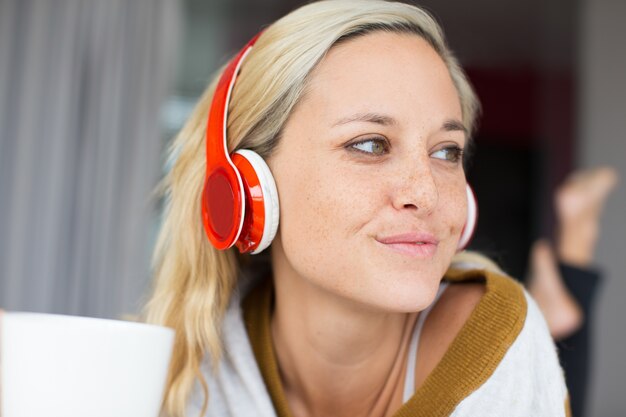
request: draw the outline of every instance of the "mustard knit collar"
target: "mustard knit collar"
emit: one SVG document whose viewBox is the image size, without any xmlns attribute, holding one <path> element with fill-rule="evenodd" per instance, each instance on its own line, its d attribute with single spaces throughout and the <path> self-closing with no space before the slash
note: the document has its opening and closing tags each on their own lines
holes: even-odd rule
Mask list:
<svg viewBox="0 0 626 417">
<path fill-rule="evenodd" d="M 526 301 L 521 285 L 509 277 L 485 270 L 472 270 L 450 269 L 443 278 L 451 282 L 482 281 L 486 284 L 486 292 L 451 344 L 441 360 L 410 399 L 394 413 L 392 417 L 431 417 L 448 416 L 462 400 L 482 385 L 492 374 L 522 329 L 526 316 L 527 308 Z M 292 417 L 283 389 L 272 343 L 270 325 L 273 292 L 270 279 L 249 293 L 242 303 L 245 324 L 255 357 L 276 411 L 278 417 Z"/>
</svg>

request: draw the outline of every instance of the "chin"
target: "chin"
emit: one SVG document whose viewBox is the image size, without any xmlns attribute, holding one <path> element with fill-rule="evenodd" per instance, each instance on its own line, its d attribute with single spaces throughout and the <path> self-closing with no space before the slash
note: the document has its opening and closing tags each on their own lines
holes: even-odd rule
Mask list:
<svg viewBox="0 0 626 417">
<path fill-rule="evenodd" d="M 428 307 L 435 298 L 441 280 L 440 276 L 427 277 L 422 274 L 413 272 L 409 275 L 405 274 L 389 274 L 385 279 L 384 285 L 380 286 L 380 282 L 368 292 L 367 303 L 388 312 L 407 313 L 421 311 Z"/>
</svg>

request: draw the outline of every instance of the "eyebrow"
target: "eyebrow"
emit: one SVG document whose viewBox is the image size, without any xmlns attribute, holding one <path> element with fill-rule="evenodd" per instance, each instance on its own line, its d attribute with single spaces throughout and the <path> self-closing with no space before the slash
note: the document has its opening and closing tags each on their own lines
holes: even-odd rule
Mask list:
<svg viewBox="0 0 626 417">
<path fill-rule="evenodd" d="M 444 122 L 444 123 L 442 127 L 442 130 L 447 131 L 461 131 L 465 133 L 466 135 L 468 134 L 468 130 L 462 122 L 458 120 L 454 119 L 449 119 Z"/>
<path fill-rule="evenodd" d="M 366 122 L 383 125 L 383 126 L 396 125 L 397 121 L 393 118 L 389 116 L 381 114 L 375 113 L 359 113 L 340 119 L 332 125 L 337 126 L 353 122 Z"/>
<path fill-rule="evenodd" d="M 358 113 L 353 115 L 340 119 L 332 125 L 334 126 L 332 127 L 354 122 L 365 122 L 377 124 L 384 126 L 398 125 L 398 122 L 392 117 L 387 115 L 376 113 Z M 456 119 L 448 119 L 443 124 L 441 130 L 448 132 L 451 131 L 460 131 L 467 134 L 468 130 L 462 122 Z"/>
</svg>

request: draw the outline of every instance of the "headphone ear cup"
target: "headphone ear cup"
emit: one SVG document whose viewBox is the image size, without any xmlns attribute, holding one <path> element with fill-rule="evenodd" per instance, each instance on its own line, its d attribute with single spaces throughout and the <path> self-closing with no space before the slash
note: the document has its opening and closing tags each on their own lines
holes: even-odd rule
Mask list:
<svg viewBox="0 0 626 417">
<path fill-rule="evenodd" d="M 236 242 L 240 235 L 243 227 L 245 215 L 245 195 L 242 180 L 234 165 L 230 164 L 212 171 L 206 178 L 202 194 L 201 209 L 202 219 L 205 232 L 212 245 L 217 249 L 224 250 L 230 247 Z"/>
<path fill-rule="evenodd" d="M 253 151 L 243 149 L 237 151 L 233 154 L 232 159 L 242 178 L 246 196 L 246 210 L 243 230 L 236 244 L 241 253 L 258 254 L 268 247 L 273 240 L 277 232 L 279 221 L 279 202 L 277 189 L 271 172 L 263 158 Z"/>
<path fill-rule="evenodd" d="M 457 251 L 461 251 L 465 249 L 471 240 L 475 232 L 478 216 L 478 210 L 477 201 L 474 193 L 472 189 L 469 184 L 466 185 L 467 207 L 467 217 L 466 222 L 462 231 L 460 240 L 457 247 Z"/>
</svg>

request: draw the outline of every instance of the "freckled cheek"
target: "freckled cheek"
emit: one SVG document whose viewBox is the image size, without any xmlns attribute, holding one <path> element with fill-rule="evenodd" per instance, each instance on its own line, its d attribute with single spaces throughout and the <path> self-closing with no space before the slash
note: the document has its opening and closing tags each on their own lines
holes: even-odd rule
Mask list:
<svg viewBox="0 0 626 417">
<path fill-rule="evenodd" d="M 465 186 L 456 185 L 447 187 L 440 191 L 440 209 L 451 236 L 459 236 L 461 233 L 466 221 L 467 215 L 467 203 L 465 191 Z"/>
<path fill-rule="evenodd" d="M 281 229 L 282 237 L 286 244 L 290 243 L 298 246 L 308 240 L 310 245 L 315 246 L 322 241 L 326 241 L 331 237 L 330 233 L 334 226 L 338 213 L 341 209 L 335 200 L 332 186 L 320 170 L 305 164 L 295 163 L 293 169 L 285 171 L 276 177 L 281 207 Z"/>
</svg>

